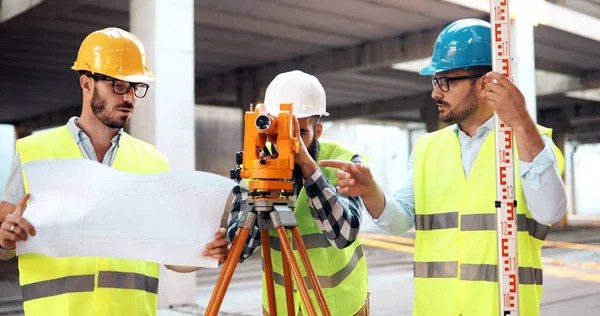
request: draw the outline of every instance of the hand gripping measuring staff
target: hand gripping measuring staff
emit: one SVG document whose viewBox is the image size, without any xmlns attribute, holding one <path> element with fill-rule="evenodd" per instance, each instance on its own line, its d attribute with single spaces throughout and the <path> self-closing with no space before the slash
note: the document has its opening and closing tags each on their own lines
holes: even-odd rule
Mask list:
<svg viewBox="0 0 600 316">
<path fill-rule="evenodd" d="M 276 302 L 269 236 L 269 229 L 274 229 L 277 233 L 281 244 L 282 262 L 288 316 L 295 316 L 292 275 L 300 292 L 307 313 L 311 316 L 317 315 L 309 294 L 308 288 L 292 250 L 287 230 L 291 232 L 292 239 L 298 251 L 323 316 L 331 316 L 317 277 L 310 261 L 293 212 L 294 204 L 292 175 L 294 168 L 294 158 L 299 150 L 299 131 L 295 129 L 292 104 L 280 104 L 280 110 L 277 118 L 258 109 L 245 112 L 244 151 L 236 154 L 237 169 L 232 170 L 231 177 L 239 180 L 247 178 L 250 191 L 247 202 L 250 207 L 241 217 L 239 225 L 229 253 L 209 302 L 205 315 L 216 316 L 251 229 L 257 220 L 260 231 L 269 310 L 271 316 L 277 316 L 276 304 L 281 302 Z M 277 139 L 271 144 L 276 146 L 277 154 L 275 159 L 266 159 L 260 155 L 267 144 L 267 140 Z"/>
</svg>

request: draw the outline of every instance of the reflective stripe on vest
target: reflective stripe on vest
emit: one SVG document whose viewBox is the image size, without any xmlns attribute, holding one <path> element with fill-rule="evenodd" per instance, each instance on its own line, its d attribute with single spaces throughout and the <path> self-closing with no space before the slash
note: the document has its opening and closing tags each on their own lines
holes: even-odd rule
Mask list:
<svg viewBox="0 0 600 316">
<path fill-rule="evenodd" d="M 416 219 L 415 226 L 417 230 L 428 230 L 457 228 L 459 212 L 444 213 L 427 215 L 416 214 Z M 483 231 L 496 230 L 496 214 L 465 214 L 461 216 L 460 231 Z M 544 241 L 551 227 L 539 223 L 533 219 L 527 218 L 525 214 L 517 214 L 517 219 L 518 231 L 527 231 L 531 237 Z"/>
<path fill-rule="evenodd" d="M 33 283 L 21 286 L 23 301 L 38 299 L 67 293 L 90 292 L 95 289 L 94 279 L 95 275 L 91 274 L 89 275 L 69 276 L 61 278 Z M 158 279 L 141 274 L 109 271 L 100 271 L 98 275 L 98 288 L 137 289 L 156 294 L 158 293 Z"/>
<path fill-rule="evenodd" d="M 337 286 L 343 282 L 350 274 L 354 269 L 358 263 L 361 258 L 364 257 L 364 252 L 362 247 L 357 247 L 353 255 L 347 265 L 343 268 L 331 276 L 317 276 L 321 288 L 332 288 Z M 282 275 L 273 271 L 274 282 L 279 285 L 284 286 L 284 279 Z M 312 289 L 309 278 L 304 276 L 305 283 L 307 284 L 309 290 Z M 263 269 L 264 272 L 264 266 Z"/>
<path fill-rule="evenodd" d="M 309 234 L 301 236 L 306 249 L 325 248 L 330 247 L 331 243 L 326 239 L 322 233 L 317 233 L 315 234 Z M 279 238 L 275 236 L 270 235 L 269 238 L 271 248 L 278 251 L 281 251 L 281 246 Z M 295 243 L 291 243 L 294 250 L 297 250 L 297 247 Z"/>
<path fill-rule="evenodd" d="M 98 275 L 98 288 L 111 288 L 130 289 L 141 290 L 155 294 L 158 294 L 158 286 L 159 280 L 156 278 L 136 273 L 130 273 L 110 271 L 100 271 Z"/>
<path fill-rule="evenodd" d="M 32 300 L 47 297 L 68 293 L 84 292 L 93 291 L 94 289 L 94 279 L 95 275 L 87 275 L 71 276 L 29 284 L 21 286 L 23 301 Z"/>
<path fill-rule="evenodd" d="M 458 273 L 458 262 L 453 261 L 449 262 L 414 262 L 414 278 L 456 278 Z M 484 281 L 497 282 L 497 265 L 483 264 L 461 264 L 460 269 L 461 273 L 460 280 L 479 281 Z M 542 269 L 527 267 L 519 267 L 519 283 L 526 285 L 543 285 L 543 276 Z"/>
</svg>

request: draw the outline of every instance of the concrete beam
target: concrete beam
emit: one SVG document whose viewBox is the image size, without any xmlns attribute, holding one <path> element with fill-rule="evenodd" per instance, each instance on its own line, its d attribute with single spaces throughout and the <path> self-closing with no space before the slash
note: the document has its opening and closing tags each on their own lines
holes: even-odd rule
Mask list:
<svg viewBox="0 0 600 316">
<path fill-rule="evenodd" d="M 390 39 L 375 41 L 364 44 L 342 49 L 331 50 L 270 64 L 244 68 L 203 78 L 197 79 L 195 91 L 197 102 L 202 102 L 224 92 L 238 91 L 243 82 L 239 74 L 241 72 L 253 72 L 251 85 L 265 87 L 278 73 L 295 69 L 299 69 L 314 74 L 325 73 L 329 75 L 337 73 L 354 72 L 369 73 L 369 72 L 388 68 L 393 63 L 420 58 L 431 53 L 433 43 L 441 27 L 434 29 L 410 33 Z M 538 95 L 562 94 L 567 91 L 582 90 L 596 87 L 600 87 L 600 71 L 581 72 L 566 65 L 543 60 L 538 58 L 535 65 L 544 74 L 536 79 L 538 91 Z"/>
<path fill-rule="evenodd" d="M 337 120 L 355 118 L 369 118 L 383 115 L 387 113 L 398 112 L 405 110 L 419 109 L 425 106 L 432 106 L 433 102 L 429 93 L 410 96 L 364 103 L 351 104 L 347 106 L 340 106 L 328 108 L 330 116 L 325 119 L 330 120 Z"/>
<path fill-rule="evenodd" d="M 1 23 L 14 17 L 34 7 L 44 0 L 5 0 L 0 2 L 1 3 L 0 10 L 0 23 Z"/>
<path fill-rule="evenodd" d="M 580 117 L 572 118 L 568 121 L 571 126 L 583 125 L 585 124 L 596 123 L 600 122 L 600 115 L 595 115 L 593 116 Z"/>
<path fill-rule="evenodd" d="M 17 129 L 24 131 L 31 132 L 37 130 L 51 127 L 56 126 L 64 125 L 72 116 L 79 116 L 81 113 L 81 105 L 77 105 L 63 109 L 63 110 L 46 113 L 41 115 L 37 115 L 28 119 L 19 121 L 11 122 L 6 122 L 10 124 L 14 124 Z"/>
<path fill-rule="evenodd" d="M 600 139 L 600 126 L 596 126 L 595 128 L 588 131 L 571 131 L 565 134 L 565 137 L 571 140 L 576 140 L 584 142 L 589 142 L 593 140 L 596 142 Z"/>
<path fill-rule="evenodd" d="M 570 65 L 563 64 L 555 61 L 552 61 L 540 58 L 535 58 L 535 65 L 537 70 L 542 70 L 557 73 L 563 74 L 575 77 L 579 77 L 584 76 L 585 72 L 579 70 Z"/>
<path fill-rule="evenodd" d="M 566 131 L 566 135 L 569 139 L 582 140 L 580 141 L 596 140 L 600 138 L 600 112 L 598 102 L 589 102 L 565 109 L 564 113 L 559 120 L 563 120 L 563 124 L 567 126 Z"/>
<path fill-rule="evenodd" d="M 332 49 L 310 55 L 302 56 L 273 63 L 250 67 L 254 71 L 259 85 L 266 85 L 279 73 L 291 70 L 298 69 L 313 74 L 352 71 L 363 71 L 388 66 L 394 63 L 421 58 L 431 54 L 435 40 L 445 25 L 441 25 L 433 28 L 408 33 L 386 39 L 372 41 L 350 47 L 338 49 Z M 196 80 L 196 97 L 201 98 L 227 91 L 235 90 L 240 84 L 236 72 L 232 71 Z"/>
<path fill-rule="evenodd" d="M 582 13 L 545 1 L 536 1 L 530 0 L 526 2 L 531 6 L 532 11 L 535 12 L 535 17 L 524 17 L 528 19 L 536 19 L 536 22 L 566 32 L 583 37 L 591 39 L 595 41 L 600 41 L 600 33 L 596 31 L 600 28 L 600 20 L 592 16 Z M 490 0 L 440 0 L 438 1 L 451 3 L 490 14 Z M 526 1 L 516 1 L 515 4 L 524 3 Z"/>
<path fill-rule="evenodd" d="M 82 5 L 90 1 L 87 0 L 46 0 L 15 16 L 1 23 L 0 24 L 0 36 L 4 39 L 16 37 L 30 33 L 29 31 L 34 28 L 47 24 L 51 21 L 63 16 Z M 35 24 L 31 22 L 35 20 Z"/>
</svg>

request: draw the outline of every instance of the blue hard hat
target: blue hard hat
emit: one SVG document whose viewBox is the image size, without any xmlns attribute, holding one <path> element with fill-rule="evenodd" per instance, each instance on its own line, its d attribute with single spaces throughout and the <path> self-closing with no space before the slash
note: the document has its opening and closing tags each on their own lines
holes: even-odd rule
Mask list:
<svg viewBox="0 0 600 316">
<path fill-rule="evenodd" d="M 492 66 L 491 35 L 491 28 L 489 23 L 483 20 L 470 18 L 456 21 L 447 26 L 439 35 L 436 41 L 430 63 L 420 71 L 420 75 L 431 75 L 445 71 L 462 68 L 466 69 L 475 66 Z"/>
</svg>

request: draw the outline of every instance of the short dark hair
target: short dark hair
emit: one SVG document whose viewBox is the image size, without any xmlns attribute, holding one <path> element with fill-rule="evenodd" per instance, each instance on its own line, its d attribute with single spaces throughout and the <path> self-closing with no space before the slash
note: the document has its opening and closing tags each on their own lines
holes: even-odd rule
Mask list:
<svg viewBox="0 0 600 316">
<path fill-rule="evenodd" d="M 469 67 L 467 70 L 470 76 L 471 75 L 484 75 L 493 70 L 491 66 L 475 66 L 473 67 Z"/>
</svg>

